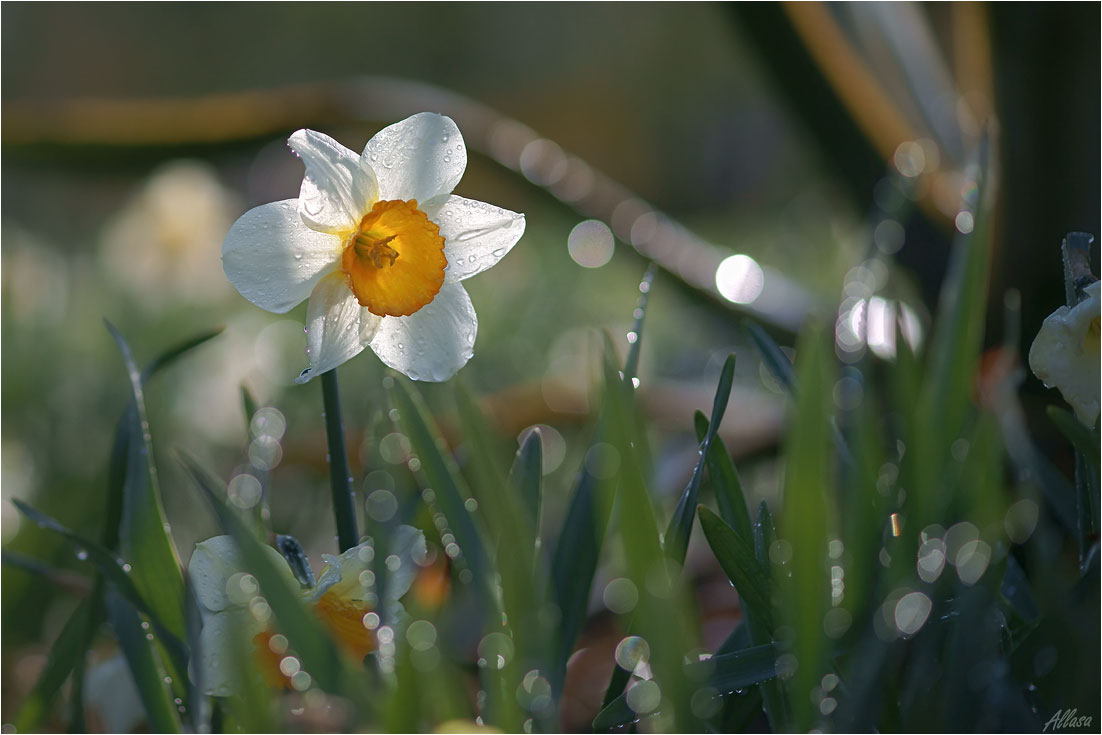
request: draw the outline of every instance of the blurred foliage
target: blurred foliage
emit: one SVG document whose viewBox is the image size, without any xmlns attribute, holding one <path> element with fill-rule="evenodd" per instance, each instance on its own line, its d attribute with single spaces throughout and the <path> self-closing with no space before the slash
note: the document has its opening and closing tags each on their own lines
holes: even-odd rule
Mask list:
<svg viewBox="0 0 1102 735">
<path fill-rule="evenodd" d="M 149 721 L 158 730 L 376 727 L 404 731 L 477 718 L 513 731 L 605 728 L 645 716 L 638 729 L 1038 729 L 1058 709 L 1099 717 L 1097 526 L 1079 458 L 1043 408 L 1054 400 L 1031 375 L 992 405 L 976 392 L 976 376 L 1013 381 L 991 370 L 989 346 L 1021 352 L 1062 297 L 1058 241 L 1070 229 L 1099 232 L 1097 6 L 911 8 L 891 23 L 865 7 L 738 5 L 3 5 L 2 492 L 55 520 L 33 523 L 3 503 L 2 722 L 65 730 L 125 726 L 81 705 L 82 671 L 98 671 L 120 649 L 133 669 Z M 537 129 L 541 134 L 717 246 L 783 272 L 807 294 L 818 333 L 742 322 L 747 312 L 668 267 L 654 277 L 645 322 L 631 312 L 645 261 L 606 203 L 565 201 L 523 168 L 496 163 L 490 129 L 464 129 L 474 156 L 459 192 L 527 214 L 528 230 L 520 245 L 491 274 L 469 283 L 480 320 L 476 357 L 459 377 L 464 387 L 410 384 L 363 356 L 340 371 L 349 456 L 362 530 L 384 540 L 389 528 L 410 522 L 426 531 L 435 558 L 404 601 L 412 620 L 426 621 L 435 641 L 400 634 L 392 671 L 370 667 L 332 687 L 336 665 L 309 619 L 283 623 L 321 688 L 273 695 L 260 686 L 210 708 L 180 675 L 182 649 L 194 648 L 177 590 L 163 598 L 151 590 L 173 576 L 196 542 L 223 531 L 269 544 L 268 530 L 300 539 L 309 558 L 337 551 L 318 382 L 294 388 L 303 363 L 302 307 L 282 317 L 247 306 L 224 280 L 218 260 L 222 236 L 237 215 L 254 204 L 297 195 L 301 169 L 282 137 L 301 124 L 325 129 L 353 149 L 409 106 L 449 104 L 452 90 Z M 914 82 L 914 68 L 936 78 L 943 65 L 961 104 L 997 117 L 983 207 L 964 178 L 991 117 L 947 134 L 930 113 L 946 105 Z M 276 89 L 275 112 L 259 127 L 243 127 L 232 104 L 201 115 L 201 137 L 184 120 L 142 114 L 155 97 L 187 108 L 200 96 Z M 848 300 L 892 302 L 893 356 L 862 342 L 858 350 L 839 331 Z M 615 252 L 605 266 L 582 268 L 568 248 L 572 230 L 584 218 L 604 219 L 616 234 Z M 102 120 L 63 114 L 69 101 L 137 100 L 128 139 L 105 139 Z M 341 85 L 363 73 L 435 84 L 425 91 L 396 84 L 394 98 L 340 99 Z M 824 48 L 843 49 L 866 71 L 856 108 L 824 60 Z M 911 176 L 896 144 L 932 139 L 944 164 Z M 1006 412 L 1018 412 L 1042 465 L 1023 467 Z M 134 376 L 153 357 L 223 326 L 156 374 Z M 250 475 L 262 488 L 262 501 L 236 516 L 234 478 Z M 117 325 L 136 354 L 125 364 L 101 320 Z M 901 119 L 908 135 L 897 140 L 869 120 Z M 924 337 L 893 333 L 909 308 Z M 1021 308 L 1005 320 L 1004 292 L 1021 292 Z M 884 28 L 911 28 L 943 55 Z M 397 501 L 392 515 L 373 510 L 382 489 Z M 118 580 L 114 559 L 135 566 L 132 586 Z M 971 238 L 954 230 L 953 213 L 968 210 Z M 896 249 L 884 246 L 884 222 L 901 229 Z M 145 455 L 136 406 L 153 429 Z M 937 205 L 938 178 L 952 195 L 948 213 Z M 58 525 L 84 540 L 76 547 L 49 529 Z M 302 100 L 281 85 L 303 84 Z"/>
</svg>

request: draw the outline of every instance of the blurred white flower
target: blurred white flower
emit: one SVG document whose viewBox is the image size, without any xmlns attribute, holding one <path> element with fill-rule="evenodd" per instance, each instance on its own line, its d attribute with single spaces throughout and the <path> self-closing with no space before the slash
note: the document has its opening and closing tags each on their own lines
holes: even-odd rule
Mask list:
<svg viewBox="0 0 1102 735">
<path fill-rule="evenodd" d="M 213 168 L 199 161 L 179 160 L 168 163 L 154 172 L 141 190 L 106 226 L 102 235 L 101 257 L 105 271 L 122 287 L 134 295 L 146 307 L 157 308 L 179 302 L 194 304 L 211 303 L 229 292 L 219 274 L 218 244 L 240 207 L 236 197 L 221 185 Z"/>
<path fill-rule="evenodd" d="M 296 665 L 291 671 L 285 662 L 290 642 L 272 626 L 271 612 L 254 576 L 248 574 L 232 537 L 223 535 L 198 543 L 187 568 L 204 616 L 200 640 L 201 677 L 204 691 L 215 696 L 227 696 L 239 690 L 238 679 L 245 667 L 236 657 L 242 640 L 253 643 L 253 664 L 264 679 L 274 686 L 295 686 Z M 302 588 L 283 556 L 275 548 L 265 547 L 284 579 L 314 610 L 340 648 L 358 661 L 376 648 L 374 629 L 381 622 L 377 611 L 385 609 L 393 617 L 403 612 L 398 600 L 408 591 L 418 568 L 414 560 L 426 554 L 424 535 L 412 526 L 399 526 L 395 531 L 385 559 L 377 560 L 371 541 L 352 548 L 337 556 L 323 555 L 326 563 L 314 588 Z M 385 574 L 383 606 L 379 604 L 375 574 Z"/>
<path fill-rule="evenodd" d="M 85 673 L 83 689 L 83 702 L 90 715 L 102 725 L 99 731 L 111 733 L 131 733 L 146 720 L 146 712 L 126 659 L 120 654 L 116 654 L 90 666 Z"/>
<path fill-rule="evenodd" d="M 384 363 L 417 380 L 443 381 L 455 374 L 471 358 L 478 325 L 475 310 L 460 281 L 495 265 L 524 233 L 524 215 L 450 194 L 465 172 L 467 158 L 462 136 L 451 118 L 423 112 L 379 131 L 358 155 L 322 133 L 299 129 L 287 141 L 306 167 L 299 198 L 271 203 L 250 210 L 235 222 L 222 245 L 225 275 L 244 297 L 266 310 L 282 314 L 309 297 L 306 325 L 309 366 L 297 379 L 302 383 L 347 361 L 369 345 Z"/>
<path fill-rule="evenodd" d="M 1073 308 L 1062 306 L 1046 318 L 1029 351 L 1029 363 L 1033 372 L 1048 387 L 1058 388 L 1067 403 L 1071 405 L 1080 421 L 1093 427 L 1100 413 L 1100 281 L 1096 281 L 1085 289 L 1087 297 Z"/>
</svg>

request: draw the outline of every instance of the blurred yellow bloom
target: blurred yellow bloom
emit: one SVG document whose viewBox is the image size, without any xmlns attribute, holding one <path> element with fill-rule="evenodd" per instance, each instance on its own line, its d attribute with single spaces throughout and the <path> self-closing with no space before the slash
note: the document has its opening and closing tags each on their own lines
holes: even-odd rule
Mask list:
<svg viewBox="0 0 1102 735">
<path fill-rule="evenodd" d="M 269 203 L 246 212 L 227 233 L 222 251 L 225 275 L 244 297 L 266 310 L 283 314 L 309 297 L 306 328 L 309 366 L 297 379 L 302 383 L 347 361 L 369 345 L 384 363 L 417 380 L 443 381 L 455 374 L 472 356 L 478 322 L 470 298 L 459 282 L 496 264 L 520 238 L 526 225 L 523 215 L 450 194 L 464 173 L 467 159 L 463 139 L 451 118 L 422 112 L 379 131 L 359 155 L 322 133 L 300 129 L 289 138 L 289 146 L 303 160 L 306 170 L 298 199 Z"/>
<path fill-rule="evenodd" d="M 1067 403 L 1071 405 L 1080 421 L 1093 427 L 1100 413 L 1100 283 L 1096 281 L 1085 289 L 1088 297 L 1072 308 L 1062 306 L 1046 318 L 1029 352 L 1029 363 L 1033 372 L 1048 387 L 1058 388 Z"/>
<path fill-rule="evenodd" d="M 285 663 L 290 641 L 270 625 L 271 612 L 254 577 L 246 572 L 233 538 L 223 535 L 198 543 L 188 565 L 189 574 L 203 613 L 203 626 L 200 636 L 201 677 L 206 693 L 224 697 L 240 690 L 235 656 L 237 641 L 246 640 L 253 643 L 253 662 L 261 677 L 272 686 L 297 687 L 294 675 L 298 673 L 297 665 L 290 671 Z M 419 570 L 415 560 L 426 558 L 424 535 L 414 527 L 402 526 L 395 531 L 385 563 L 381 559 L 378 569 L 385 569 L 386 578 L 381 605 L 377 596 L 374 546 L 369 542 L 352 548 L 338 556 L 322 555 L 326 562 L 314 588 L 302 588 L 282 554 L 270 547 L 265 547 L 289 585 L 300 591 L 304 604 L 310 605 L 343 652 L 359 661 L 376 647 L 374 630 L 379 624 L 382 610 L 393 620 L 404 612 L 399 600 L 408 590 Z"/>
</svg>

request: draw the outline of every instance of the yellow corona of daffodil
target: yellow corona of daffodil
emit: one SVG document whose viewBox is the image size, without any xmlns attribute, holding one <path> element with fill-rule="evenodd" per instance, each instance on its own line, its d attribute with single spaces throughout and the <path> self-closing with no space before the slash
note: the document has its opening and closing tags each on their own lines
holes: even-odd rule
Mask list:
<svg viewBox="0 0 1102 735">
<path fill-rule="evenodd" d="M 443 381 L 455 374 L 472 356 L 478 321 L 471 300 L 460 282 L 496 264 L 520 238 L 526 225 L 523 215 L 451 194 L 466 169 L 467 153 L 461 134 L 451 118 L 422 112 L 379 131 L 358 155 L 323 133 L 299 129 L 287 141 L 306 166 L 299 198 L 266 204 L 248 211 L 233 224 L 223 244 L 223 266 L 228 279 L 246 299 L 271 312 L 284 313 L 309 297 L 306 329 L 309 366 L 297 379 L 302 383 L 347 361 L 369 345 L 384 363 L 416 380 Z"/>
<path fill-rule="evenodd" d="M 187 568 L 204 616 L 200 640 L 203 690 L 214 696 L 227 696 L 241 690 L 238 678 L 244 668 L 254 668 L 271 686 L 296 687 L 297 666 L 290 670 L 285 662 L 290 642 L 272 625 L 271 612 L 255 579 L 246 570 L 231 536 L 217 536 L 197 544 Z M 302 588 L 285 559 L 274 548 L 266 547 L 288 585 L 301 592 L 303 604 L 311 606 L 340 649 L 357 661 L 376 649 L 375 630 L 384 611 L 390 620 L 399 618 L 404 610 L 398 601 L 409 589 L 419 569 L 416 560 L 426 558 L 424 535 L 414 527 L 402 526 L 395 530 L 386 559 L 376 562 L 373 544 L 365 543 L 348 550 L 338 556 L 322 555 L 326 563 L 313 588 Z M 243 667 L 236 657 L 242 639 L 252 646 L 252 667 Z M 382 602 L 376 593 L 376 570 L 386 575 Z"/>
<path fill-rule="evenodd" d="M 1100 282 L 1096 281 L 1085 288 L 1087 297 L 1073 308 L 1062 306 L 1045 319 L 1030 349 L 1028 360 L 1032 371 L 1048 387 L 1058 388 L 1067 403 L 1072 406 L 1080 421 L 1093 427 L 1100 413 L 1100 317 L 1102 302 L 1100 298 Z"/>
</svg>

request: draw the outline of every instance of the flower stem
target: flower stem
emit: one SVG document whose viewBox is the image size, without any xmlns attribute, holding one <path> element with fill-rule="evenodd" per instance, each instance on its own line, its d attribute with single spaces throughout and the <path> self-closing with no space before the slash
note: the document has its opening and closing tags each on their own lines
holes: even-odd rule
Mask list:
<svg viewBox="0 0 1102 735">
<path fill-rule="evenodd" d="M 342 552 L 357 545 L 359 540 L 355 510 L 355 497 L 344 438 L 344 433 L 340 407 L 336 368 L 321 374 L 323 398 L 324 416 L 329 453 L 330 475 L 333 506 L 337 528 L 339 550 Z"/>
</svg>

